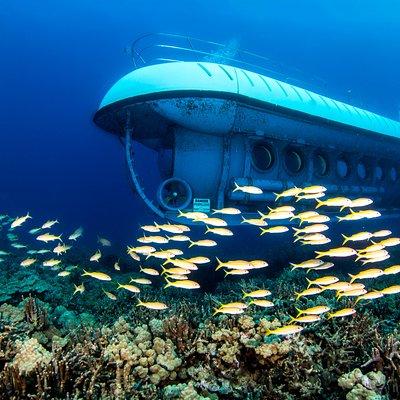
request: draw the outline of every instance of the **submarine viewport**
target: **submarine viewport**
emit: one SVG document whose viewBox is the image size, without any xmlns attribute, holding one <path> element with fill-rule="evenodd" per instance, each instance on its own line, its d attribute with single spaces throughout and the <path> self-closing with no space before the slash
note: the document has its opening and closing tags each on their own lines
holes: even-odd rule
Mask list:
<svg viewBox="0 0 400 400">
<path fill-rule="evenodd" d="M 117 135 L 122 139 L 131 180 L 135 190 L 152 211 L 161 217 L 176 220 L 179 210 L 207 211 L 211 208 L 238 207 L 246 217 L 255 216 L 261 206 L 274 202 L 274 193 L 296 185 L 323 184 L 332 195 L 355 197 L 370 196 L 378 207 L 393 208 L 400 207 L 400 197 L 395 195 L 398 190 L 400 175 L 400 122 L 325 96 L 280 79 L 262 65 L 266 58 L 244 51 L 224 51 L 224 45 L 171 34 L 142 35 L 129 50 L 136 68 L 116 82 L 105 95 L 94 117 L 94 123 L 104 130 Z M 161 179 L 154 199 L 148 198 L 141 184 L 133 149 L 137 142 L 157 152 Z M 233 191 L 235 182 L 241 185 L 256 185 L 264 191 L 262 195 L 253 195 Z M 233 224 L 241 222 L 239 216 L 230 216 Z"/>
</svg>

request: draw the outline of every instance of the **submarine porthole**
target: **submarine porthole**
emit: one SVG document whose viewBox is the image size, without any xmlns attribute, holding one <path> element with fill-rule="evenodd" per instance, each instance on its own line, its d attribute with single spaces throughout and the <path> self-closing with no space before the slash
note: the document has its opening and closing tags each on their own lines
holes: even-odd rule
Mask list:
<svg viewBox="0 0 400 400">
<path fill-rule="evenodd" d="M 389 177 L 392 182 L 396 182 L 398 178 L 398 174 L 396 169 L 393 165 L 389 170 Z"/>
<path fill-rule="evenodd" d="M 272 167 L 275 161 L 275 157 L 272 149 L 268 143 L 261 141 L 262 142 L 257 142 L 253 145 L 251 153 L 252 161 L 253 166 L 258 170 L 262 172 L 266 171 Z"/>
<path fill-rule="evenodd" d="M 374 168 L 374 178 L 379 181 L 382 181 L 384 177 L 383 169 L 382 166 L 378 165 Z"/>
<path fill-rule="evenodd" d="M 314 174 L 319 177 L 322 177 L 327 175 L 329 171 L 328 158 L 325 154 L 319 152 L 314 155 L 313 164 L 314 170 Z"/>
<path fill-rule="evenodd" d="M 295 148 L 289 147 L 285 149 L 284 159 L 284 163 L 286 168 L 289 172 L 294 174 L 298 173 L 303 169 L 304 165 L 304 161 L 302 153 L 297 149 Z"/>
<path fill-rule="evenodd" d="M 177 178 L 171 178 L 162 182 L 159 187 L 157 193 L 157 197 L 158 201 L 162 208 L 166 210 L 172 211 L 176 211 L 187 208 L 190 204 L 192 200 L 192 191 L 190 186 L 185 180 Z"/>
<path fill-rule="evenodd" d="M 357 165 L 357 175 L 361 180 L 365 180 L 367 177 L 367 169 L 366 165 L 363 161 L 359 161 Z"/>
<path fill-rule="evenodd" d="M 350 170 L 349 165 L 347 161 L 344 157 L 341 157 L 337 160 L 336 165 L 336 169 L 337 175 L 341 178 L 345 178 L 349 176 L 350 172 Z"/>
</svg>

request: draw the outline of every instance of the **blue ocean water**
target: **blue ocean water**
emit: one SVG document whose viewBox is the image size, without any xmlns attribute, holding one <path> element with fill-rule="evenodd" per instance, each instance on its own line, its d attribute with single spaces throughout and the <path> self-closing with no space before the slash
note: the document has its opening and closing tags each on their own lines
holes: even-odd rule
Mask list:
<svg viewBox="0 0 400 400">
<path fill-rule="evenodd" d="M 140 34 L 150 32 L 166 32 L 182 34 L 223 43 L 237 40 L 241 47 L 268 57 L 292 70 L 296 68 L 308 76 L 319 76 L 327 83 L 323 93 L 397 119 L 399 103 L 400 27 L 398 18 L 400 7 L 397 1 L 386 1 L 379 4 L 371 1 L 338 1 L 333 4 L 317 1 L 254 2 L 227 1 L 223 2 L 197 1 L 148 2 L 130 1 L 45 1 L 39 2 L 2 0 L 0 6 L 1 99 L 0 116 L 1 125 L 0 196 L 2 211 L 17 216 L 29 211 L 33 214 L 62 219 L 66 229 L 71 230 L 82 224 L 95 238 L 97 234 L 112 238 L 115 243 L 128 241 L 139 222 L 153 218 L 139 199 L 132 196 L 127 182 L 122 147 L 116 138 L 102 131 L 93 124 L 92 117 L 105 93 L 113 83 L 132 69 L 131 61 L 123 50 Z M 143 148 L 138 156 L 140 164 L 155 166 L 144 170 L 144 181 L 151 187 L 157 178 L 157 169 L 150 155 Z"/>
</svg>

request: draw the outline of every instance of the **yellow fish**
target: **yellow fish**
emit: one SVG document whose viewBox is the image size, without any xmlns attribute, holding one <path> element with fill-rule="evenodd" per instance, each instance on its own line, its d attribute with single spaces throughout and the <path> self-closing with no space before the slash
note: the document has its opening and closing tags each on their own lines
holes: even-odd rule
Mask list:
<svg viewBox="0 0 400 400">
<path fill-rule="evenodd" d="M 292 270 L 299 268 L 303 269 L 307 269 L 316 267 L 320 266 L 325 263 L 324 262 L 323 260 L 314 259 L 310 259 L 297 264 L 293 263 L 290 263 L 291 267 L 292 265 Z"/>
<path fill-rule="evenodd" d="M 164 244 L 168 243 L 169 242 L 168 238 L 167 238 L 163 236 L 147 236 L 145 240 L 146 243 Z"/>
<path fill-rule="evenodd" d="M 127 284 L 119 284 L 118 282 L 118 286 L 117 289 L 124 289 L 130 292 L 135 293 L 140 293 L 140 289 L 137 287 L 133 285 Z"/>
<path fill-rule="evenodd" d="M 208 247 L 212 247 L 217 246 L 217 243 L 213 240 L 205 239 L 201 239 L 203 240 L 194 241 L 190 240 L 190 243 L 189 248 L 194 247 L 192 246 Z"/>
<path fill-rule="evenodd" d="M 275 201 L 279 200 L 282 197 L 293 197 L 297 195 L 301 192 L 302 192 L 302 189 L 297 187 L 293 187 L 293 188 L 288 189 L 280 193 L 274 193 L 275 197 Z"/>
<path fill-rule="evenodd" d="M 157 227 L 153 225 L 146 225 L 139 227 L 146 232 L 155 233 L 156 233 L 160 232 L 160 228 Z"/>
<path fill-rule="evenodd" d="M 349 274 L 349 275 L 351 278 L 350 283 L 352 283 L 356 280 L 361 279 L 371 279 L 376 278 L 384 274 L 384 272 L 382 269 L 372 268 L 374 269 L 369 269 L 362 271 L 355 275 Z"/>
<path fill-rule="evenodd" d="M 61 237 L 62 235 L 57 236 L 52 234 L 46 233 L 41 235 L 40 234 L 37 238 L 36 236 L 36 240 L 45 242 L 45 243 L 56 240 L 62 241 Z"/>
<path fill-rule="evenodd" d="M 235 187 L 233 190 L 233 192 L 240 191 L 244 193 L 257 195 L 263 193 L 262 189 L 255 186 L 249 186 L 251 185 L 243 186 L 239 186 L 235 181 L 234 183 Z"/>
<path fill-rule="evenodd" d="M 229 208 L 215 209 L 211 210 L 213 211 L 212 214 L 217 214 L 217 213 L 221 214 L 230 215 L 236 215 L 241 213 L 241 211 L 239 209 L 230 207 Z"/>
<path fill-rule="evenodd" d="M 330 221 L 330 217 L 326 215 L 324 215 L 318 214 L 320 215 L 316 215 L 309 217 L 300 219 L 300 225 L 304 222 L 312 224 L 322 224 L 325 222 L 326 222 Z"/>
<path fill-rule="evenodd" d="M 323 277 L 317 278 L 314 280 L 309 280 L 307 277 L 306 279 L 308 283 L 308 289 L 311 285 L 326 286 L 335 283 L 339 281 L 339 278 L 338 278 L 334 276 L 325 276 Z"/>
<path fill-rule="evenodd" d="M 130 284 L 131 282 L 144 285 L 150 285 L 152 284 L 151 280 L 144 278 L 131 278 L 130 280 Z"/>
<path fill-rule="evenodd" d="M 260 218 L 254 218 L 246 219 L 246 218 L 242 216 L 242 220 L 241 223 L 247 223 L 247 224 L 261 227 L 262 226 L 267 226 L 267 222 L 264 219 Z"/>
<path fill-rule="evenodd" d="M 90 272 L 87 271 L 83 269 L 83 274 L 80 275 L 83 276 L 87 276 L 103 281 L 111 281 L 112 279 L 108 274 L 101 272 L 96 271 Z"/>
<path fill-rule="evenodd" d="M 179 210 L 178 211 L 178 217 L 185 217 L 189 219 L 196 219 L 207 218 L 208 216 L 206 213 L 202 212 L 183 212 Z"/>
<path fill-rule="evenodd" d="M 296 301 L 300 298 L 302 297 L 315 295 L 318 294 L 319 294 L 324 290 L 318 287 L 312 287 L 300 292 L 295 292 L 296 296 Z"/>
<path fill-rule="evenodd" d="M 54 259 L 50 259 L 50 260 L 43 261 L 42 265 L 45 266 L 52 267 L 57 265 L 61 263 L 61 260 Z"/>
<path fill-rule="evenodd" d="M 188 236 L 184 235 L 174 235 L 172 236 L 166 236 L 169 241 L 174 241 L 181 242 L 190 241 L 190 238 Z"/>
<path fill-rule="evenodd" d="M 156 251 L 156 249 L 152 246 L 142 246 L 132 247 L 128 246 L 127 249 L 127 253 L 129 254 L 132 252 L 139 254 L 148 255 Z"/>
<path fill-rule="evenodd" d="M 210 217 L 206 217 L 208 218 L 196 218 L 192 220 L 195 222 L 202 222 L 207 225 L 210 225 L 216 227 L 223 227 L 227 226 L 227 222 L 224 220 L 220 218 Z"/>
<path fill-rule="evenodd" d="M 319 315 L 315 315 L 309 314 L 311 315 L 305 315 L 297 317 L 295 317 L 291 316 L 290 323 L 294 322 L 307 323 L 311 323 L 315 322 L 320 321 L 321 317 Z"/>
<path fill-rule="evenodd" d="M 228 275 L 244 275 L 249 273 L 249 271 L 248 270 L 240 269 L 239 270 L 235 269 L 231 269 L 227 271 L 225 271 L 225 278 Z"/>
<path fill-rule="evenodd" d="M 74 284 L 75 291 L 74 289 L 73 295 L 76 295 L 74 294 L 78 293 L 82 294 L 85 290 L 84 284 L 82 283 L 80 285 L 76 285 Z"/>
<path fill-rule="evenodd" d="M 20 263 L 20 266 L 25 267 L 27 267 L 33 264 L 38 260 L 34 258 L 28 258 L 24 260 Z"/>
<path fill-rule="evenodd" d="M 349 241 L 360 241 L 369 240 L 373 235 L 372 233 L 368 232 L 360 232 L 349 236 L 345 236 L 343 233 L 342 236 L 344 238 L 343 245 L 347 243 Z"/>
<path fill-rule="evenodd" d="M 20 226 L 24 223 L 25 223 L 27 219 L 31 219 L 33 218 L 29 215 L 29 211 L 25 216 L 15 218 L 11 224 L 11 229 L 13 229 Z"/>
<path fill-rule="evenodd" d="M 358 255 L 356 259 L 356 261 L 363 259 L 375 259 L 386 256 L 389 254 L 387 250 L 381 249 L 383 250 L 378 250 L 370 252 L 363 253 Z"/>
<path fill-rule="evenodd" d="M 356 313 L 356 310 L 352 308 L 346 308 L 330 313 L 326 314 L 328 315 L 327 319 L 337 318 L 338 317 L 343 317 L 352 315 Z"/>
<path fill-rule="evenodd" d="M 249 262 L 250 266 L 254 269 L 259 269 L 264 268 L 268 266 L 268 263 L 266 261 L 262 260 L 254 260 Z"/>
<path fill-rule="evenodd" d="M 289 325 L 274 329 L 267 329 L 266 334 L 267 336 L 272 335 L 278 335 L 283 336 L 295 334 L 301 332 L 303 329 L 303 327 L 298 325 L 293 324 L 289 324 Z"/>
<path fill-rule="evenodd" d="M 70 271 L 62 271 L 58 273 L 57 276 L 64 277 L 68 276 L 70 275 Z"/>
<path fill-rule="evenodd" d="M 383 255 L 379 257 L 365 259 L 361 259 L 362 263 L 362 265 L 369 264 L 367 263 L 372 263 L 381 262 L 390 258 L 390 256 L 388 253 L 387 255 Z"/>
<path fill-rule="evenodd" d="M 140 262 L 140 258 L 138 254 L 133 251 L 131 251 L 128 253 L 131 258 L 136 261 Z"/>
<path fill-rule="evenodd" d="M 167 249 L 166 251 L 170 252 L 171 253 L 175 256 L 178 256 L 183 254 L 183 251 L 179 249 Z"/>
<path fill-rule="evenodd" d="M 362 300 L 372 300 L 383 297 L 384 295 L 382 292 L 378 291 L 371 291 L 373 292 L 368 292 L 362 295 L 357 297 L 355 304 Z"/>
<path fill-rule="evenodd" d="M 187 275 L 191 273 L 191 270 L 182 268 L 183 267 L 178 267 L 168 268 L 162 267 L 162 269 L 163 271 L 161 275 L 167 274 L 182 275 Z"/>
<path fill-rule="evenodd" d="M 206 229 L 207 227 L 205 234 L 209 233 L 213 233 L 222 236 L 232 236 L 233 234 L 233 233 L 230 229 L 224 228 L 209 228 L 207 225 Z"/>
<path fill-rule="evenodd" d="M 148 275 L 154 276 L 158 276 L 159 274 L 160 273 L 156 270 L 152 268 L 144 268 L 140 267 L 140 272 L 142 272 Z"/>
<path fill-rule="evenodd" d="M 53 250 L 54 253 L 58 255 L 65 253 L 72 248 L 70 246 L 63 244 L 58 244 Z"/>
<path fill-rule="evenodd" d="M 266 297 L 271 295 L 271 293 L 269 290 L 265 289 L 259 289 L 254 291 L 248 292 L 246 294 L 246 292 L 242 290 L 243 294 L 243 298 L 248 298 L 246 297 L 255 298 L 261 298 Z"/>
<path fill-rule="evenodd" d="M 378 251 L 384 249 L 384 246 L 376 243 L 371 245 L 363 249 L 361 249 L 357 251 L 359 255 L 361 254 L 373 252 Z"/>
<path fill-rule="evenodd" d="M 213 316 L 219 313 L 228 314 L 233 314 L 231 315 L 238 314 L 242 314 L 244 311 L 245 310 L 241 308 L 231 307 L 222 307 L 224 308 L 215 309 L 213 315 Z"/>
<path fill-rule="evenodd" d="M 174 266 L 182 268 L 193 271 L 194 270 L 198 270 L 198 269 L 197 265 L 184 259 L 167 259 L 163 264 L 163 265 L 170 264 L 174 265 Z"/>
<path fill-rule="evenodd" d="M 179 226 L 168 223 L 169 224 L 157 224 L 155 221 L 154 225 L 164 231 L 175 234 L 181 234 L 183 231 L 183 229 Z"/>
<path fill-rule="evenodd" d="M 251 269 L 251 265 L 248 261 L 242 260 L 234 260 L 223 262 L 217 257 L 216 256 L 217 263 L 218 261 L 218 265 L 215 270 L 219 270 L 220 268 L 237 269 Z"/>
<path fill-rule="evenodd" d="M 383 240 L 378 243 L 382 245 L 385 247 L 389 247 L 396 246 L 400 244 L 400 238 L 391 237 Z"/>
<path fill-rule="evenodd" d="M 48 220 L 48 221 L 44 223 L 41 227 L 41 229 L 48 229 L 52 227 L 54 225 L 60 222 L 57 220 Z"/>
<path fill-rule="evenodd" d="M 175 255 L 173 252 L 169 251 L 155 251 L 148 254 L 147 253 L 146 259 L 149 259 L 147 258 L 152 257 L 160 259 L 171 259 L 175 257 Z"/>
<path fill-rule="evenodd" d="M 306 200 L 315 199 L 315 200 L 325 196 L 325 193 L 321 192 L 320 193 L 306 194 L 300 194 L 296 196 L 296 202 L 300 201 L 301 200 Z"/>
<path fill-rule="evenodd" d="M 114 294 L 110 292 L 106 291 L 103 289 L 102 289 L 106 296 L 110 299 L 114 301 L 117 300 L 117 296 Z"/>
<path fill-rule="evenodd" d="M 322 287 L 323 291 L 330 290 L 338 291 L 342 291 L 351 290 L 352 288 L 352 284 L 348 282 L 342 282 L 338 281 L 338 282 L 333 283 Z"/>
<path fill-rule="evenodd" d="M 385 275 L 391 275 L 395 274 L 400 273 L 400 265 L 394 265 L 392 266 L 387 268 L 383 270 L 383 271 Z"/>
<path fill-rule="evenodd" d="M 307 234 L 320 233 L 325 231 L 329 229 L 329 228 L 327 225 L 323 224 L 313 224 L 311 225 L 306 226 L 303 228 L 294 228 L 296 227 L 291 228 L 295 231 L 295 236 Z"/>
<path fill-rule="evenodd" d="M 102 255 L 101 251 L 99 250 L 97 250 L 90 258 L 89 260 L 94 262 L 98 262 Z"/>
<path fill-rule="evenodd" d="M 258 211 L 257 211 L 261 218 L 261 219 L 266 220 L 264 219 L 275 220 L 289 219 L 292 218 L 294 216 L 293 212 L 289 211 L 271 212 L 267 214 L 263 214 L 262 212 Z"/>
<path fill-rule="evenodd" d="M 351 290 L 342 292 L 339 292 L 337 295 L 338 300 L 339 300 L 343 297 L 357 297 L 359 296 L 367 293 L 366 289 L 355 289 Z"/>
<path fill-rule="evenodd" d="M 299 312 L 298 313 L 297 317 L 304 314 L 319 315 L 320 315 L 329 311 L 330 309 L 330 307 L 326 306 L 314 306 L 316 307 L 312 307 L 302 310 L 297 308 L 295 309 Z"/>
<path fill-rule="evenodd" d="M 254 299 L 249 302 L 249 305 L 253 304 L 258 306 L 261 307 L 267 308 L 272 307 L 274 307 L 274 303 L 270 301 L 263 299 Z"/>
<path fill-rule="evenodd" d="M 320 258 L 325 256 L 334 257 L 347 257 L 358 254 L 357 253 L 354 249 L 347 247 L 339 247 L 337 248 L 333 248 L 326 251 L 316 251 L 317 257 L 315 258 Z"/>
<path fill-rule="evenodd" d="M 314 216 L 319 215 L 319 213 L 315 211 L 306 211 L 295 215 L 290 219 L 291 221 L 297 219 L 301 220 L 304 219 Z"/>
<path fill-rule="evenodd" d="M 168 308 L 168 307 L 165 303 L 159 302 L 143 302 L 139 300 L 136 306 L 142 306 L 148 309 L 157 310 L 164 310 Z"/>
<path fill-rule="evenodd" d="M 295 210 L 296 209 L 292 206 L 281 206 L 274 208 L 270 207 L 266 207 L 269 209 L 270 213 L 287 212 L 294 212 Z"/>
<path fill-rule="evenodd" d="M 309 186 L 302 189 L 301 192 L 305 194 L 314 194 L 327 191 L 327 188 L 323 186 L 317 185 L 312 185 L 314 186 Z"/>
<path fill-rule="evenodd" d="M 295 242 L 300 241 L 298 240 L 309 241 L 318 241 L 324 239 L 326 239 L 326 237 L 324 234 L 320 233 L 312 233 L 310 234 L 306 234 L 302 236 L 297 236 L 294 241 Z"/>
<path fill-rule="evenodd" d="M 379 291 L 385 295 L 392 294 L 396 294 L 400 293 L 400 285 L 394 285 L 387 287 Z"/>
<path fill-rule="evenodd" d="M 187 275 L 168 274 L 166 276 L 167 279 L 180 280 L 185 280 L 189 279 Z"/>
<path fill-rule="evenodd" d="M 318 245 L 322 245 L 327 244 L 331 242 L 331 239 L 327 237 L 324 236 L 323 238 L 314 240 L 301 240 L 301 245 L 314 245 L 314 246 Z"/>
<path fill-rule="evenodd" d="M 200 288 L 200 287 L 199 283 L 191 280 L 184 280 L 178 281 L 180 280 L 174 281 L 168 281 L 168 278 L 167 280 L 167 284 L 163 287 L 165 288 L 172 287 L 186 289 L 196 289 Z"/>
<path fill-rule="evenodd" d="M 337 197 L 335 198 L 330 198 L 322 201 L 318 199 L 316 199 L 317 203 L 316 208 L 317 209 L 322 206 L 335 207 L 347 207 L 351 204 L 351 200 L 347 198 L 343 197 Z"/>
<path fill-rule="evenodd" d="M 273 226 L 275 227 L 265 228 L 260 227 L 261 232 L 260 235 L 260 236 L 265 234 L 266 233 L 276 234 L 288 232 L 289 230 L 289 228 L 285 226 Z"/>
<path fill-rule="evenodd" d="M 393 233 L 389 230 L 381 230 L 374 232 L 373 235 L 374 238 L 378 237 L 379 238 L 388 236 L 392 234 Z"/>
<path fill-rule="evenodd" d="M 208 263 L 211 261 L 209 258 L 201 256 L 196 256 L 198 257 L 193 257 L 185 260 L 194 264 L 199 264 L 199 265 L 203 264 L 207 264 Z"/>
<path fill-rule="evenodd" d="M 368 206 L 373 203 L 373 200 L 368 198 L 359 198 L 357 199 L 351 200 L 351 203 L 345 207 L 355 208 Z M 342 210 L 344 208 L 343 206 Z"/>
<path fill-rule="evenodd" d="M 242 302 L 229 302 L 231 303 L 222 304 L 220 305 L 220 309 L 223 308 L 238 308 L 245 309 L 249 306 L 248 305 Z"/>
<path fill-rule="evenodd" d="M 381 216 L 381 214 L 379 211 L 373 210 L 360 210 L 362 211 L 352 212 L 352 214 L 362 218 L 368 218 L 366 219 L 376 218 Z"/>
<path fill-rule="evenodd" d="M 333 267 L 334 265 L 334 263 L 330 262 L 325 262 L 319 266 L 315 266 L 317 267 L 307 269 L 307 273 L 309 273 L 311 271 L 317 271 L 329 269 Z"/>
</svg>

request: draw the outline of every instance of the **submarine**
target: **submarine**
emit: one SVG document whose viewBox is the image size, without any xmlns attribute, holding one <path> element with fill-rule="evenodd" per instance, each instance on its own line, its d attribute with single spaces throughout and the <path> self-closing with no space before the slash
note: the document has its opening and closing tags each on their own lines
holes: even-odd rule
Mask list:
<svg viewBox="0 0 400 400">
<path fill-rule="evenodd" d="M 394 209 L 399 207 L 400 199 L 397 195 L 400 181 L 400 122 L 274 77 L 256 63 L 245 62 L 242 54 L 217 56 L 213 53 L 193 44 L 204 43 L 197 39 L 183 37 L 185 45 L 175 43 L 179 35 L 161 34 L 162 39 L 173 39 L 174 43 L 138 44 L 152 35 L 140 37 L 131 47 L 135 68 L 115 83 L 104 96 L 94 116 L 94 123 L 103 130 L 117 135 L 123 144 L 129 173 L 134 190 L 154 213 L 163 218 L 176 221 L 180 211 L 208 211 L 225 207 L 238 207 L 246 218 L 256 217 L 258 211 L 275 202 L 275 193 L 294 186 L 302 187 L 314 184 L 324 185 L 331 196 L 372 197 L 377 208 Z M 135 157 L 135 143 L 140 143 L 156 152 L 161 177 L 155 198 L 149 198 L 142 186 Z M 239 185 L 255 185 L 263 190 L 261 196 L 234 191 L 235 183 Z M 233 224 L 242 222 L 238 216 L 230 216 Z"/>
</svg>

